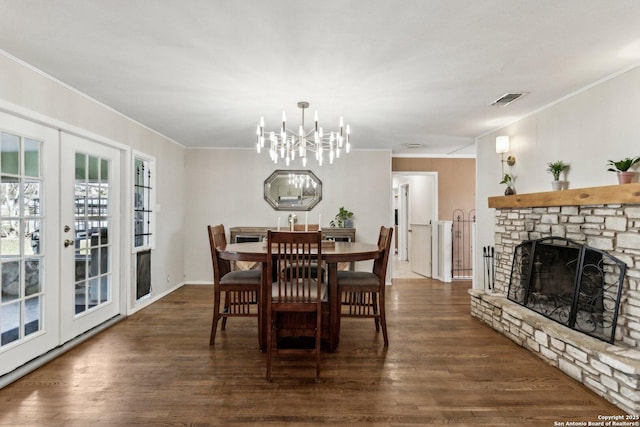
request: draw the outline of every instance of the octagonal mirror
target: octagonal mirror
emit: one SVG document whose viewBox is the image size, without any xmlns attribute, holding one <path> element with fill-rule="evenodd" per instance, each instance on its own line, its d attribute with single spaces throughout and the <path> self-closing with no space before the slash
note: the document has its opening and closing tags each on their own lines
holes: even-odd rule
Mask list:
<svg viewBox="0 0 640 427">
<path fill-rule="evenodd" d="M 275 210 L 298 211 L 309 211 L 322 200 L 322 183 L 310 170 L 275 170 L 264 182 L 264 198 Z"/>
</svg>

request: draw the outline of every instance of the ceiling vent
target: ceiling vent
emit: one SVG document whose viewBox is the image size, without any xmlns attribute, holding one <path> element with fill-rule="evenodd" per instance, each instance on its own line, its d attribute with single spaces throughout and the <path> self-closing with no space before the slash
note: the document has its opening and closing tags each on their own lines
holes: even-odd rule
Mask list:
<svg viewBox="0 0 640 427">
<path fill-rule="evenodd" d="M 423 147 L 421 143 L 407 143 L 403 145 L 409 149 L 415 149 Z"/>
<path fill-rule="evenodd" d="M 494 101 L 489 105 L 493 106 L 498 106 L 503 107 L 508 105 L 521 97 L 527 93 L 528 92 L 522 92 L 520 93 L 507 93 L 503 95 L 498 99 Z"/>
</svg>

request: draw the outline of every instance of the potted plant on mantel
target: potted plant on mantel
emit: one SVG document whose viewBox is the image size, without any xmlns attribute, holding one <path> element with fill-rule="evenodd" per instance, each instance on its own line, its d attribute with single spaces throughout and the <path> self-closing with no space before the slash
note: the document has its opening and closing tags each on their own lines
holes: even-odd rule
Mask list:
<svg viewBox="0 0 640 427">
<path fill-rule="evenodd" d="M 335 217 L 334 220 L 330 221 L 330 226 L 334 228 L 336 227 L 341 228 L 353 228 L 353 222 L 352 218 L 354 213 L 343 208 L 345 207 L 340 207 L 338 213 Z"/>
<path fill-rule="evenodd" d="M 640 162 L 640 156 L 633 158 L 628 157 L 622 160 L 616 161 L 608 160 L 608 165 L 610 166 L 607 171 L 617 172 L 617 175 L 619 183 L 622 184 L 630 183 L 632 179 L 635 172 L 633 171 L 629 171 L 630 168 L 637 163 Z"/>
<path fill-rule="evenodd" d="M 560 174 L 564 171 L 569 168 L 569 165 L 560 160 L 554 162 L 550 162 L 546 165 L 548 166 L 547 171 L 553 175 L 552 188 L 555 191 L 564 189 L 566 181 L 560 181 Z"/>
<path fill-rule="evenodd" d="M 504 174 L 503 178 L 500 183 L 501 184 L 506 184 L 507 186 L 504 193 L 506 195 L 511 195 L 515 194 L 515 190 L 513 189 L 512 185 L 514 181 L 514 177 L 509 174 Z"/>
</svg>

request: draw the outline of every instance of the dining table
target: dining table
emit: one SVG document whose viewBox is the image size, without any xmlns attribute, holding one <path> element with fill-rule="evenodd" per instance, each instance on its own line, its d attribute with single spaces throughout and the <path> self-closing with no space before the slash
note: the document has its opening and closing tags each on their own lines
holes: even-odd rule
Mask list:
<svg viewBox="0 0 640 427">
<path fill-rule="evenodd" d="M 339 343 L 340 323 L 339 315 L 341 307 L 340 296 L 338 292 L 337 279 L 338 265 L 345 263 L 351 264 L 358 261 L 374 260 L 382 255 L 377 244 L 354 242 L 323 241 L 321 249 L 321 258 L 327 269 L 328 291 L 328 349 L 332 352 L 336 351 Z M 259 299 L 260 308 L 259 331 L 259 345 L 262 351 L 266 351 L 267 333 L 268 329 L 266 312 L 267 299 L 271 294 L 272 278 L 267 277 L 268 252 L 266 242 L 244 242 L 242 243 L 232 243 L 218 249 L 222 258 L 232 261 L 249 261 L 262 264 L 262 288 Z"/>
</svg>

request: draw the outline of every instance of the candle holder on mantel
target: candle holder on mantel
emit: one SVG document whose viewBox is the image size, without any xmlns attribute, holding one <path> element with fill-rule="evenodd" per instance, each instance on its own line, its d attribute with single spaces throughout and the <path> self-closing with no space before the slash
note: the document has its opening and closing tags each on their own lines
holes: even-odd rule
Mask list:
<svg viewBox="0 0 640 427">
<path fill-rule="evenodd" d="M 288 216 L 289 227 L 292 232 L 294 230 L 294 226 L 297 221 L 297 215 L 293 213 L 290 213 Z"/>
</svg>

